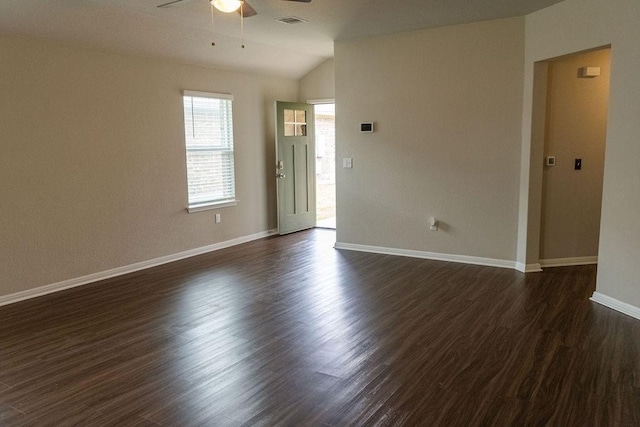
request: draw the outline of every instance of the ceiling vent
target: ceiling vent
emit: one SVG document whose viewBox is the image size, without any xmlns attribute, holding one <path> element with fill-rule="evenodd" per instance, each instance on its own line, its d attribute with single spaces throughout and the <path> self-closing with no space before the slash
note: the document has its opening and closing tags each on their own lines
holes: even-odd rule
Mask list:
<svg viewBox="0 0 640 427">
<path fill-rule="evenodd" d="M 276 21 L 287 24 L 292 24 L 307 23 L 308 21 L 304 19 L 298 17 L 292 16 L 287 16 L 289 17 L 285 17 L 277 19 L 276 20 Z"/>
</svg>

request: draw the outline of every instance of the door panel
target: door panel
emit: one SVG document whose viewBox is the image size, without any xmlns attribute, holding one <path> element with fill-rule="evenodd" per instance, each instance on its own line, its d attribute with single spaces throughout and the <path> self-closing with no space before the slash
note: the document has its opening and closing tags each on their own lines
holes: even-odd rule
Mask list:
<svg viewBox="0 0 640 427">
<path fill-rule="evenodd" d="M 314 227 L 316 214 L 315 201 L 315 151 L 313 106 L 308 104 L 282 102 L 278 101 L 276 105 L 276 132 L 277 156 L 276 175 L 278 182 L 278 223 L 280 235 Z"/>
</svg>

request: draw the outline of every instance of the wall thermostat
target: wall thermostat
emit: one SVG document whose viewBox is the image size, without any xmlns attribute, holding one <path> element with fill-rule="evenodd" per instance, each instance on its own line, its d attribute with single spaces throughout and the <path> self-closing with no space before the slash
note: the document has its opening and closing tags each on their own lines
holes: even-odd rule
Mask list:
<svg viewBox="0 0 640 427">
<path fill-rule="evenodd" d="M 363 133 L 373 133 L 374 131 L 374 123 L 372 122 L 364 122 L 360 123 L 360 132 Z"/>
</svg>

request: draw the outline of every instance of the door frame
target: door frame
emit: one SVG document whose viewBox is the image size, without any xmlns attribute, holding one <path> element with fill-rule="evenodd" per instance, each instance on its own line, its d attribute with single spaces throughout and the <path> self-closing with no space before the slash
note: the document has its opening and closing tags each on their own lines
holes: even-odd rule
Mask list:
<svg viewBox="0 0 640 427">
<path fill-rule="evenodd" d="M 324 98 L 320 99 L 310 99 L 305 102 L 314 106 L 314 113 L 315 111 L 315 106 L 325 104 L 333 104 L 335 108 L 335 98 Z M 336 205 L 336 221 L 337 219 L 337 187 L 336 188 L 336 193 L 334 196 L 334 201 Z M 333 162 L 336 163 L 337 155 L 337 150 L 334 150 L 334 157 Z M 316 189 L 316 207 L 317 205 L 317 183 L 316 181 L 315 191 Z M 337 186 L 336 172 L 334 171 L 334 180 Z M 316 227 L 318 227 L 317 222 L 316 218 Z M 334 126 L 334 133 L 335 131 L 335 124 Z M 316 216 L 317 214 L 317 208 L 316 210 Z M 315 136 L 317 139 L 317 134 Z M 336 143 L 337 146 L 337 140 Z"/>
</svg>

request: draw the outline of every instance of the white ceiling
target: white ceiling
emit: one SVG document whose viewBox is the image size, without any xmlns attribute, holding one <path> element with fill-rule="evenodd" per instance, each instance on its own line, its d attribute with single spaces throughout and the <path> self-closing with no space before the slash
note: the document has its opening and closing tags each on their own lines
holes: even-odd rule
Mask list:
<svg viewBox="0 0 640 427">
<path fill-rule="evenodd" d="M 215 67 L 300 78 L 326 59 L 333 57 L 333 41 L 339 40 L 524 15 L 562 1 L 553 0 L 314 0 L 310 3 L 275 0 L 247 0 L 259 15 L 244 20 L 244 36 L 246 48 L 240 48 L 240 15 L 216 12 L 214 16 L 216 47 L 211 46 L 211 18 L 208 0 L 191 0 L 170 8 L 155 7 L 169 0 L 0 0 L 0 34 L 58 41 L 109 51 L 164 58 L 170 60 Z M 284 16 L 294 16 L 306 19 L 309 23 L 289 25 L 275 21 Z"/>
</svg>

